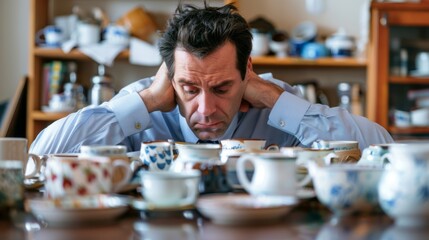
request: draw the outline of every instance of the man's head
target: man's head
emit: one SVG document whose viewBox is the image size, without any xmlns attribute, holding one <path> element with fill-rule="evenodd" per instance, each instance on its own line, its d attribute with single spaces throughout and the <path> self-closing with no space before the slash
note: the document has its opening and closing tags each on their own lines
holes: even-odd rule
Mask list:
<svg viewBox="0 0 429 240">
<path fill-rule="evenodd" d="M 160 42 L 160 52 L 167 66 L 181 114 L 186 118 L 188 124 L 196 135 L 201 139 L 215 139 L 220 137 L 225 133 L 233 118 L 240 108 L 247 83 L 246 72 L 252 67 L 249 58 L 252 46 L 251 35 L 246 21 L 236 12 L 236 8 L 232 4 L 217 8 L 205 6 L 200 9 L 189 5 L 179 6 L 169 24 Z"/>
<path fill-rule="evenodd" d="M 236 7 L 231 4 L 226 5 L 222 7 L 209 7 L 204 0 L 204 7 L 200 8 L 190 5 L 179 5 L 173 17 L 169 20 L 168 25 L 159 43 L 160 53 L 168 68 L 170 78 L 173 79 L 175 71 L 174 63 L 175 63 L 174 53 L 177 48 L 181 48 L 194 55 L 200 58 L 204 58 L 229 40 L 236 48 L 236 66 L 240 73 L 243 81 L 245 77 L 247 62 L 251 52 L 252 46 L 252 37 L 247 22 L 242 16 L 238 14 Z"/>
</svg>

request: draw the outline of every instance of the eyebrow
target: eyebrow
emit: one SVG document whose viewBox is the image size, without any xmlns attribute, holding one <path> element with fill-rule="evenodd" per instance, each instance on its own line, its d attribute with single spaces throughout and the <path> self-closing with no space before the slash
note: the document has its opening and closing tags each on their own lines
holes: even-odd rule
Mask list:
<svg viewBox="0 0 429 240">
<path fill-rule="evenodd" d="M 216 85 L 212 86 L 210 86 L 210 88 L 214 88 L 230 85 L 232 85 L 233 81 L 234 80 L 226 80 Z M 180 79 L 176 81 L 178 82 L 178 83 L 190 85 L 195 86 L 197 85 L 197 83 L 190 80 L 182 79 Z"/>
</svg>

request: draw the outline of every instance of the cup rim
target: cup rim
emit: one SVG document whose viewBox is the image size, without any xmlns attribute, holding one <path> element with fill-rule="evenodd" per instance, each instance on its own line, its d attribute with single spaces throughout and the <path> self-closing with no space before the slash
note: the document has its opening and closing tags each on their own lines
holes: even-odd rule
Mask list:
<svg viewBox="0 0 429 240">
<path fill-rule="evenodd" d="M 200 149 L 209 150 L 221 150 L 221 144 L 213 143 L 200 143 L 202 144 L 183 142 L 176 142 L 175 144 L 178 149 L 187 149 L 202 150 Z"/>
<path fill-rule="evenodd" d="M 181 172 L 167 171 L 144 171 L 141 176 L 141 180 L 146 179 L 181 179 L 198 178 L 201 176 L 201 172 L 197 170 L 190 170 Z"/>
</svg>

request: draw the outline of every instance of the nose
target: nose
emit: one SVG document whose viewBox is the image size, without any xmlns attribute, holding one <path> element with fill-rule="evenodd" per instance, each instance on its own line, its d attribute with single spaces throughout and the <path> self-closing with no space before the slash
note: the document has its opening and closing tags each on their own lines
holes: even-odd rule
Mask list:
<svg viewBox="0 0 429 240">
<path fill-rule="evenodd" d="M 203 91 L 198 99 L 198 112 L 204 116 L 209 116 L 215 112 L 216 110 L 216 106 L 214 98 L 214 96 L 211 96 L 211 94 L 204 92 Z"/>
</svg>

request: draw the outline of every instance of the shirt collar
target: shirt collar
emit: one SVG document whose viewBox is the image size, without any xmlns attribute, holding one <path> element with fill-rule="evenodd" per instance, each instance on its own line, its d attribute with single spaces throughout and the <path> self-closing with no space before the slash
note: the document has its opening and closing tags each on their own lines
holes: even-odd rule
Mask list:
<svg viewBox="0 0 429 240">
<path fill-rule="evenodd" d="M 188 142 L 195 143 L 199 140 L 198 138 L 192 131 L 188 125 L 185 118 L 181 115 L 179 115 L 179 122 L 181 131 L 185 141 Z M 228 139 L 232 138 L 232 136 L 238 124 L 238 112 L 233 118 L 228 128 L 224 134 L 223 136 L 218 139 L 211 139 L 213 140 L 217 140 Z"/>
</svg>

